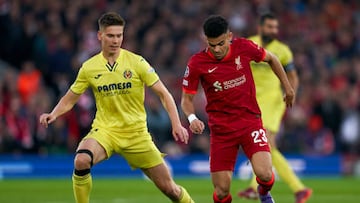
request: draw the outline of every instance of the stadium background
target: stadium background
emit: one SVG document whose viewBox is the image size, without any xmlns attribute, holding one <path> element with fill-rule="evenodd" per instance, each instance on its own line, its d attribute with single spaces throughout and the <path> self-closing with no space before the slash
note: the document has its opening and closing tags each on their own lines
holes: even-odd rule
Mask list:
<svg viewBox="0 0 360 203">
<path fill-rule="evenodd" d="M 204 48 L 201 26 L 204 19 L 210 14 L 221 14 L 229 20 L 232 31 L 238 36 L 246 37 L 256 33 L 257 20 L 260 13 L 272 11 L 280 18 L 280 39 L 287 43 L 293 51 L 295 64 L 299 72 L 300 84 L 296 106 L 287 111 L 279 138 L 279 148 L 292 160 L 293 166 L 314 166 L 316 162 L 323 167 L 303 170 L 304 175 L 353 175 L 360 176 L 360 101 L 360 2 L 356 0 L 331 0 L 327 1 L 313 0 L 256 0 L 250 1 L 223 0 L 183 1 L 165 0 L 149 0 L 145 3 L 140 0 L 115 1 L 111 0 L 48 1 L 44 0 L 0 0 L 0 177 L 23 177 L 29 175 L 51 175 L 45 173 L 46 169 L 56 169 L 65 175 L 71 174 L 72 156 L 78 141 L 88 132 L 95 108 L 90 91 L 83 95 L 73 110 L 58 120 L 47 129 L 39 126 L 38 119 L 40 113 L 50 111 L 72 82 L 81 63 L 100 49 L 96 38 L 97 26 L 96 20 L 103 12 L 111 10 L 120 13 L 127 22 L 123 47 L 142 55 L 152 64 L 179 104 L 181 91 L 181 80 L 187 60 L 190 55 Z M 178 172 L 178 168 L 195 158 L 205 162 L 208 151 L 208 131 L 199 136 L 192 136 L 190 145 L 183 145 L 173 142 L 168 119 L 157 98 L 148 91 L 146 98 L 146 105 L 148 113 L 149 128 L 157 144 L 168 155 L 168 161 L 173 164 L 180 159 L 184 160 L 174 171 L 175 175 L 189 170 Z M 203 97 L 197 97 L 198 116 L 206 120 Z M 182 115 L 183 123 L 187 125 L 186 118 Z M 245 157 L 240 157 L 240 166 Z M 202 164 L 199 170 L 206 170 Z M 308 174 L 310 169 L 317 172 Z M 31 173 L 26 172 L 29 166 Z"/>
</svg>

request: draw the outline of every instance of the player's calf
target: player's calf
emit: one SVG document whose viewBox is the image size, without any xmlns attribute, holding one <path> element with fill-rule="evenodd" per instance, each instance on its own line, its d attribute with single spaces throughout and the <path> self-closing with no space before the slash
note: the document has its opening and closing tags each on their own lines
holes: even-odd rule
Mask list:
<svg viewBox="0 0 360 203">
<path fill-rule="evenodd" d="M 91 151 L 86 149 L 81 149 L 83 150 L 78 150 L 75 159 L 74 163 L 75 167 L 74 172 L 72 177 L 74 194 L 75 199 L 76 203 L 88 203 L 89 201 L 90 196 L 90 192 L 92 188 L 92 178 L 90 172 L 90 168 L 92 165 L 93 159 L 93 155 Z"/>
</svg>

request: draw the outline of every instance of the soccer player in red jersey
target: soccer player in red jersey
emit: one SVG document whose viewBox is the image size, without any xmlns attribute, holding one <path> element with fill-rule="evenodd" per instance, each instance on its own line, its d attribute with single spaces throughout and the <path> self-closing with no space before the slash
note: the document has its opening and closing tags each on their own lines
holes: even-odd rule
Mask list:
<svg viewBox="0 0 360 203">
<path fill-rule="evenodd" d="M 181 106 L 190 123 L 190 130 L 196 134 L 201 134 L 205 126 L 203 122 L 196 117 L 193 100 L 198 88 L 198 84 L 201 83 L 207 100 L 206 111 L 209 117 L 208 124 L 211 133 L 210 148 L 210 169 L 214 190 L 213 197 L 214 203 L 232 203 L 230 188 L 234 168 L 240 145 L 251 163 L 258 183 L 259 196 L 262 203 L 270 203 L 274 202 L 270 193 L 274 180 L 270 150 L 261 118 L 261 112 L 257 103 L 255 86 L 250 66 L 250 61 L 258 62 L 263 61 L 268 63 L 281 82 L 284 89 L 284 101 L 289 108 L 293 105 L 295 93 L 288 80 L 285 72 L 277 57 L 251 41 L 244 38 L 233 38 L 232 33 L 229 29 L 227 20 L 217 14 L 206 19 L 203 25 L 203 29 L 208 46 L 205 50 L 193 55 L 190 59 L 183 78 L 183 92 L 181 102 Z"/>
<path fill-rule="evenodd" d="M 277 146 L 276 139 L 277 135 L 280 130 L 280 126 L 286 109 L 285 104 L 281 103 L 283 91 L 278 78 L 273 74 L 269 65 L 265 63 L 259 63 L 251 62 L 251 66 L 256 88 L 256 93 L 257 99 L 262 115 L 263 126 L 266 128 L 267 136 L 271 149 L 272 161 L 274 168 L 277 172 L 279 178 L 287 184 L 294 194 L 295 198 L 295 203 L 306 203 L 312 194 L 312 188 L 307 188 L 293 170 Z M 271 13 L 264 13 L 260 18 L 258 28 L 258 34 L 247 38 L 260 45 L 277 56 L 282 64 L 290 82 L 296 93 L 299 85 L 298 77 L 296 68 L 293 62 L 293 54 L 288 46 L 284 43 L 277 39 L 277 37 L 279 30 L 279 22 L 275 15 Z M 237 194 L 240 198 L 257 199 L 258 195 L 256 191 L 257 183 L 254 176 L 253 176 L 248 187 Z"/>
</svg>

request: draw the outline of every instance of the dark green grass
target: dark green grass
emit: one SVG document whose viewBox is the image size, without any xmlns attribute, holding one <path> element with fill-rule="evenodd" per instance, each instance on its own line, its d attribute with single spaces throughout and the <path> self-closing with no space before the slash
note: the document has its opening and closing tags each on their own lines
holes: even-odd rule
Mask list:
<svg viewBox="0 0 360 203">
<path fill-rule="evenodd" d="M 69 203 L 74 202 L 73 198 L 71 180 L 69 179 L 27 179 L 23 180 L 0 180 L 0 203 Z M 109 179 L 93 178 L 93 188 L 91 196 L 91 203 L 165 203 L 170 201 L 157 190 L 151 182 L 141 179 L 123 179 L 119 178 Z M 314 193 L 308 203 L 360 203 L 360 179 L 350 178 L 334 178 L 330 179 L 320 178 L 304 178 L 305 184 L 313 188 Z M 186 187 L 197 203 L 212 203 L 212 185 L 210 179 L 190 178 L 177 178 L 176 182 Z M 272 193 L 277 203 L 290 203 L 294 202 L 294 198 L 289 188 L 282 181 L 277 181 L 272 191 Z M 247 185 L 247 181 L 234 180 L 232 184 L 233 203 L 248 202 L 259 202 L 236 198 L 236 192 Z"/>
</svg>

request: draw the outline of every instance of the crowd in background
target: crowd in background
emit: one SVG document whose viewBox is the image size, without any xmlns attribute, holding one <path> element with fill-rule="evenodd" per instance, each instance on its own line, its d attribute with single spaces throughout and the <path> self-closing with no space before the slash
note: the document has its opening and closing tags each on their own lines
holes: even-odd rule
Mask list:
<svg viewBox="0 0 360 203">
<path fill-rule="evenodd" d="M 126 21 L 125 34 L 123 47 L 141 55 L 149 61 L 158 73 L 173 95 L 178 105 L 180 104 L 182 76 L 189 56 L 205 47 L 202 32 L 202 22 L 209 14 L 221 14 L 229 20 L 231 29 L 236 36 L 247 37 L 256 33 L 258 18 L 261 13 L 271 11 L 280 19 L 280 39 L 289 45 L 294 54 L 294 61 L 300 77 L 300 86 L 295 106 L 287 111 L 278 139 L 279 147 L 284 153 L 298 153 L 314 155 L 325 155 L 340 153 L 351 156 L 360 155 L 360 2 L 356 0 L 249 0 L 245 1 L 229 0 L 204 0 L 200 1 L 184 0 L 180 1 L 170 0 L 124 0 L 120 1 L 112 0 L 0 0 L 0 153 L 72 153 L 80 139 L 89 131 L 95 107 L 91 92 L 86 92 L 72 111 L 60 118 L 46 129 L 39 125 L 38 118 L 40 113 L 50 111 L 74 80 L 81 63 L 99 51 L 100 47 L 97 38 L 97 18 L 106 11 L 115 11 L 122 15 Z M 181 145 L 173 141 L 169 119 L 160 102 L 151 92 L 147 92 L 145 101 L 148 114 L 149 128 L 161 150 L 171 155 L 178 155 L 192 153 L 207 153 L 209 142 L 208 131 L 201 135 L 191 137 L 190 145 Z M 205 100 L 201 96 L 196 99 L 201 111 L 196 114 L 206 121 Z M 181 114 L 185 126 L 189 125 L 185 117 Z"/>
</svg>

